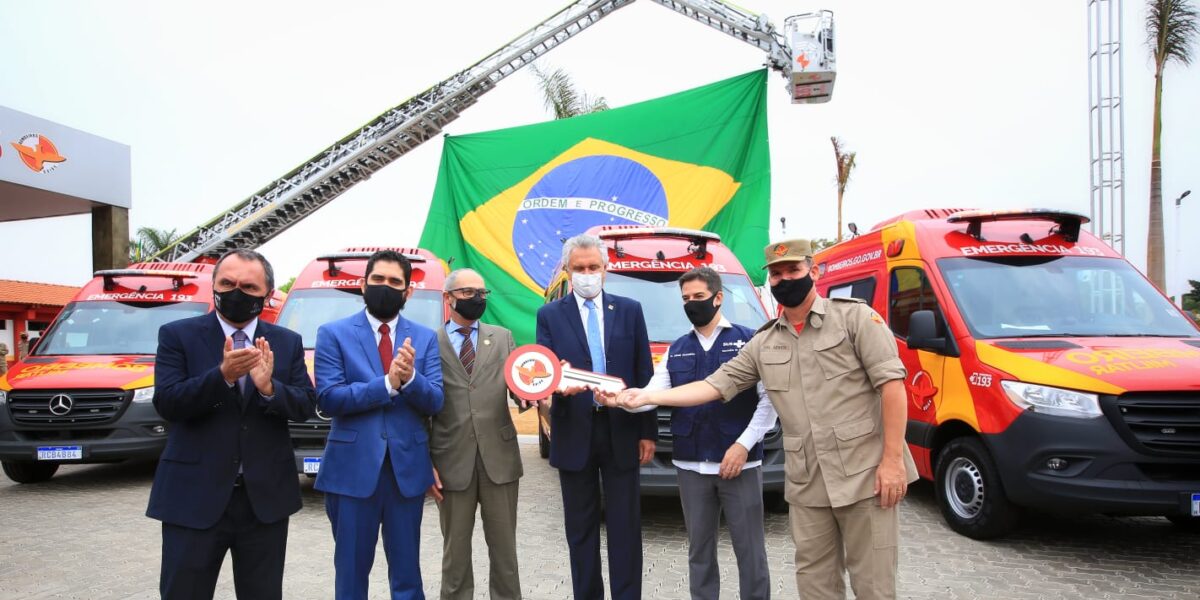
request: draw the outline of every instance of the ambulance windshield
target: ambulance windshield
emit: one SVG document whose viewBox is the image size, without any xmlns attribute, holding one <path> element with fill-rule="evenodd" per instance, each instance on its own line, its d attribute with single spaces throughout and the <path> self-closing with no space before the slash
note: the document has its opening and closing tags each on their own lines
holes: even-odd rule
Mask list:
<svg viewBox="0 0 1200 600">
<path fill-rule="evenodd" d="M 937 261 L 945 281 L 964 319 L 976 338 L 1032 337 L 1188 336 L 1198 335 L 1196 328 L 1135 270 L 1125 260 L 1095 257 L 1038 256 L 999 258 L 948 258 Z"/>
<path fill-rule="evenodd" d="M 606 276 L 605 291 L 637 300 L 642 306 L 650 342 L 671 342 L 690 331 L 692 327 L 684 312 L 678 280 L 681 272 L 628 272 L 620 273 L 610 271 Z M 755 330 L 767 321 L 767 317 L 752 284 L 745 274 L 721 274 L 724 291 L 722 313 L 729 321 Z"/>
<path fill-rule="evenodd" d="M 110 301 L 74 302 L 65 308 L 37 346 L 34 355 L 154 355 L 157 350 L 158 331 L 161 325 L 180 319 L 204 314 L 209 310 L 208 303 L 190 302 L 155 304 Z"/>
<path fill-rule="evenodd" d="M 310 350 L 315 348 L 317 330 L 321 325 L 350 315 L 364 309 L 363 297 L 357 290 L 341 289 L 303 289 L 291 291 L 275 323 L 301 334 L 305 348 Z M 402 313 L 405 318 L 430 328 L 436 329 L 444 324 L 441 291 L 417 289 L 407 301 Z"/>
</svg>

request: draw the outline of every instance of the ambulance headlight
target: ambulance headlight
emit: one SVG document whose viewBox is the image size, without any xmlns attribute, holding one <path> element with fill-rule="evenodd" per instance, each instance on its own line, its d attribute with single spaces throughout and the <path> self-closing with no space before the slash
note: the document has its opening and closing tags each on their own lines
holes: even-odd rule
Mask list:
<svg viewBox="0 0 1200 600">
<path fill-rule="evenodd" d="M 147 403 L 152 402 L 155 390 L 154 386 L 136 389 L 132 401 L 135 403 Z"/>
<path fill-rule="evenodd" d="M 0 405 L 1 405 L 7 402 L 7 392 L 2 390 L 0 390 Z"/>
<path fill-rule="evenodd" d="M 1007 396 L 1012 403 L 1022 409 L 1044 414 L 1080 418 L 1095 418 L 1102 415 L 1097 395 L 1058 388 L 1011 381 L 1001 381 L 1002 386 Z"/>
</svg>

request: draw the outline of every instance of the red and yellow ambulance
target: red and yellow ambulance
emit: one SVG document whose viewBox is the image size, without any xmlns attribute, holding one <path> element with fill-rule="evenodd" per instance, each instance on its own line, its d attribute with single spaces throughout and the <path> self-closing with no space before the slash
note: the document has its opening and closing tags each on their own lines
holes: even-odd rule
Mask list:
<svg viewBox="0 0 1200 600">
<path fill-rule="evenodd" d="M 0 381 L 0 459 L 7 477 L 22 484 L 49 480 L 62 463 L 96 463 L 143 457 L 156 458 L 165 446 L 167 425 L 153 407 L 155 354 L 159 326 L 175 320 L 205 314 L 212 308 L 212 265 L 193 263 L 137 263 L 126 269 L 98 271 L 60 313 L 25 360 L 15 363 Z M 270 321 L 278 311 L 279 295 L 266 305 L 262 318 Z"/>
<path fill-rule="evenodd" d="M 685 314 L 678 280 L 687 271 L 700 266 L 709 266 L 721 275 L 724 292 L 722 315 L 733 323 L 756 329 L 767 321 L 767 313 L 755 287 L 738 259 L 717 234 L 690 229 L 618 225 L 592 227 L 587 233 L 598 236 L 608 246 L 608 263 L 604 286 L 606 292 L 638 300 L 642 307 L 656 365 L 670 344 L 693 329 Z M 672 464 L 670 409 L 661 407 L 658 411 L 658 441 L 653 459 L 641 468 L 641 490 L 646 495 L 677 495 L 676 470 Z M 765 491 L 773 494 L 778 505 L 783 484 L 782 438 L 778 423 L 764 437 L 763 482 Z M 560 263 L 555 270 L 556 276 L 547 287 L 545 299 L 548 304 L 570 293 L 569 277 Z M 543 459 L 549 456 L 550 423 L 548 409 L 543 405 L 539 410 L 539 437 Z"/>
<path fill-rule="evenodd" d="M 1067 212 L 1037 209 L 1013 211 L 924 210 L 909 212 L 879 224 L 870 231 L 816 254 L 817 288 L 826 297 L 857 297 L 876 309 L 894 332 L 907 371 L 908 415 L 907 439 L 922 477 L 932 480 L 941 511 L 953 530 L 976 539 L 1002 535 L 1015 524 L 1020 507 L 1067 513 L 1091 512 L 1164 516 L 1188 528 L 1200 524 L 1200 331 L 1126 260 L 1082 227 L 1088 218 Z"/>
<path fill-rule="evenodd" d="M 398 247 L 350 247 L 337 252 L 319 256 L 305 267 L 294 282 L 280 312 L 277 324 L 299 333 L 303 339 L 309 376 L 313 376 L 313 360 L 317 331 L 321 325 L 365 309 L 361 290 L 368 258 L 376 251 L 384 249 L 395 250 L 408 258 L 413 267 L 410 284 L 414 291 L 407 301 L 403 313 L 405 318 L 436 330 L 444 324 L 446 318 L 441 294 L 447 271 L 441 260 L 425 249 Z M 313 476 L 318 473 L 331 419 L 318 410 L 317 416 L 304 423 L 289 423 L 298 471 Z"/>
</svg>

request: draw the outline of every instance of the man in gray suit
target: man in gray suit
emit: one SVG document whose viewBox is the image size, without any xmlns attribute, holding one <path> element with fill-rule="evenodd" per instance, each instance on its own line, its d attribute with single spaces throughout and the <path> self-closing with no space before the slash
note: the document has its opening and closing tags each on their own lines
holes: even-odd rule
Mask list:
<svg viewBox="0 0 1200 600">
<path fill-rule="evenodd" d="M 509 409 L 504 364 L 515 346 L 510 330 L 478 322 L 486 307 L 488 292 L 480 275 L 471 269 L 451 271 L 445 282 L 443 300 L 449 308 L 450 320 L 438 332 L 444 382 L 444 409 L 432 418 L 430 446 L 436 481 L 429 494 L 439 502 L 440 522 L 444 542 L 441 588 L 441 599 L 475 597 L 471 553 L 476 507 L 480 507 L 490 562 L 489 592 L 492 599 L 521 598 L 516 551 L 516 522 L 519 479 L 523 473 L 516 433 Z"/>
</svg>

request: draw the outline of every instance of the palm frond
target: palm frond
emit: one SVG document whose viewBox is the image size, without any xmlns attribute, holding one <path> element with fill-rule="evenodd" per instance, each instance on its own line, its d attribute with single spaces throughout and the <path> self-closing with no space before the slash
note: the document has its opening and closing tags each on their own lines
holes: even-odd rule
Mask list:
<svg viewBox="0 0 1200 600">
<path fill-rule="evenodd" d="M 610 109 L 603 96 L 593 97 L 579 91 L 569 74 L 563 68 L 556 68 L 549 71 L 532 63 L 531 69 L 538 81 L 542 94 L 545 108 L 554 114 L 555 119 L 563 119 Z"/>
<path fill-rule="evenodd" d="M 1190 65 L 1192 58 L 1192 48 L 1198 33 L 1197 11 L 1188 0 L 1148 0 L 1145 22 L 1147 33 L 1147 41 L 1158 69 L 1162 68 L 1171 61 L 1176 61 L 1184 65 Z"/>
</svg>

